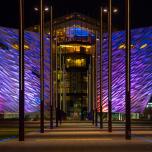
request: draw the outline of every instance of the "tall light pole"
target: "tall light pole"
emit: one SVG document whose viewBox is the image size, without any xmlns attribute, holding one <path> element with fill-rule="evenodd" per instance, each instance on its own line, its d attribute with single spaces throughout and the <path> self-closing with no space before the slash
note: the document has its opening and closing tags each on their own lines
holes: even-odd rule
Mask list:
<svg viewBox="0 0 152 152">
<path fill-rule="evenodd" d="M 130 111 L 131 105 L 131 99 L 130 95 L 131 93 L 130 94 L 131 86 L 131 78 L 130 74 L 131 74 L 130 70 L 131 70 L 130 64 L 131 56 L 130 48 L 131 44 L 131 34 L 130 25 L 131 27 L 130 18 L 130 0 L 125 0 L 126 12 L 126 22 L 125 20 L 126 26 L 126 99 L 125 97 L 126 103 L 126 139 L 131 139 L 131 109 Z"/>
<path fill-rule="evenodd" d="M 63 100 L 62 95 L 62 84 L 61 73 L 62 67 L 61 69 L 62 63 L 61 64 L 62 60 L 62 56 L 61 52 L 61 48 L 59 45 L 59 56 L 60 60 L 59 58 L 60 65 L 59 63 L 60 67 L 60 74 L 59 72 L 60 76 L 60 94 L 59 107 L 59 115 L 60 125 L 62 122 L 62 112 L 61 114 L 62 110 L 62 98 Z"/>
<path fill-rule="evenodd" d="M 108 7 L 108 131 L 111 132 L 112 132 L 112 0 L 107 1 L 109 2 Z"/>
<path fill-rule="evenodd" d="M 40 132 L 43 133 L 44 133 L 44 12 L 43 8 L 44 10 L 43 0 L 40 0 L 40 97 L 41 101 L 40 106 Z"/>
<path fill-rule="evenodd" d="M 108 14 L 108 131 L 111 132 L 112 132 L 112 13 L 116 14 L 117 12 L 118 14 L 118 10 L 117 8 L 113 8 L 112 10 L 112 0 L 109 0 L 109 5 L 108 9 L 106 8 L 103 9 L 103 12 Z M 102 44 L 102 39 L 101 42 Z M 101 91 L 102 93 L 102 90 Z M 101 100 L 102 102 L 102 99 Z"/>
<path fill-rule="evenodd" d="M 50 8 L 50 127 L 52 130 L 53 126 L 53 21 L 52 23 L 53 19 L 52 17 L 53 17 L 52 5 Z"/>
<path fill-rule="evenodd" d="M 44 133 L 44 12 L 48 12 L 49 11 L 49 7 L 45 6 L 44 8 L 44 1 L 42 0 L 40 0 L 40 101 L 41 101 L 40 106 L 40 132 L 43 133 Z M 51 106 L 52 106 L 52 90 L 51 88 L 52 84 L 50 87 L 50 127 L 51 129 L 53 125 L 52 123 L 53 123 L 52 117 L 53 119 L 53 112 L 51 112 L 51 110 L 53 110 Z M 50 85 L 52 83 L 51 80 L 52 79 L 51 72 L 52 68 L 51 67 L 52 64 L 51 63 L 52 62 L 51 57 L 52 57 L 51 54 L 52 50 L 51 52 L 52 46 L 52 35 L 50 38 Z M 37 13 L 39 10 L 39 8 L 37 7 L 36 7 L 34 9 Z M 52 27 L 51 25 L 50 29 L 50 31 Z M 52 24 L 51 22 L 50 24 Z"/>
<path fill-rule="evenodd" d="M 63 65 L 63 111 L 65 112 L 66 111 L 65 104 L 66 99 L 64 98 L 66 97 L 65 90 L 66 92 L 65 85 L 65 59 L 63 55 L 63 63 L 62 61 Z"/>
<path fill-rule="evenodd" d="M 97 128 L 98 115 L 97 111 L 98 113 L 97 106 L 97 93 L 98 95 L 97 90 L 97 66 L 98 62 L 97 47 L 98 33 L 96 30 L 96 38 L 95 43 L 96 41 L 95 48 L 95 54 L 94 67 L 95 65 L 94 72 L 94 88 L 95 86 L 94 91 L 94 96 L 95 104 L 94 102 L 95 106 L 94 104 L 95 108 L 94 106 L 95 112 L 95 125 Z"/>
<path fill-rule="evenodd" d="M 103 31 L 102 32 L 103 26 L 103 17 L 102 16 L 103 10 L 101 6 L 100 13 L 101 17 L 100 18 L 100 128 L 103 128 L 103 119 L 102 104 L 102 45 Z"/>
<path fill-rule="evenodd" d="M 93 49 L 91 60 L 91 67 L 92 65 L 91 71 L 91 75 L 92 87 L 92 91 L 91 89 L 92 93 L 92 122 L 93 126 L 95 122 L 95 116 L 94 118 L 95 110 L 95 90 L 94 85 L 95 87 L 94 80 L 94 76 L 95 78 L 94 73 L 95 73 L 94 64 L 95 56 L 95 52 Z"/>
<path fill-rule="evenodd" d="M 24 0 L 19 0 L 19 15 L 20 15 L 19 19 L 20 23 L 19 32 L 19 141 L 24 141 L 24 99 L 25 101 L 24 96 Z"/>
<path fill-rule="evenodd" d="M 91 94 L 91 64 L 90 66 L 91 62 L 90 60 L 88 71 L 88 87 L 87 85 L 88 93 L 88 111 L 89 115 L 91 111 L 92 112 L 91 98 L 92 97 Z"/>
<path fill-rule="evenodd" d="M 59 109 L 58 106 L 59 105 L 58 100 L 58 51 L 57 38 L 57 32 L 55 32 L 56 37 L 55 44 L 55 56 L 56 60 L 55 58 L 56 62 L 56 68 L 55 66 L 56 70 L 56 101 L 55 105 L 56 109 L 56 127 L 58 127 L 59 114 L 58 113 L 59 110 L 57 109 Z"/>
</svg>

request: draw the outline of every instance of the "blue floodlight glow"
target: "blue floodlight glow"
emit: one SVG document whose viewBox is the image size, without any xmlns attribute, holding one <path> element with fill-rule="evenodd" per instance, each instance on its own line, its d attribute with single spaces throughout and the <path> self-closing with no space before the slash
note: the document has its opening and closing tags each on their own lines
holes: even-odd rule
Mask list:
<svg viewBox="0 0 152 152">
<path fill-rule="evenodd" d="M 66 32 L 67 35 L 70 35 L 70 37 L 75 37 L 73 36 L 78 37 L 84 37 L 93 36 L 95 35 L 85 29 L 78 27 L 69 27 Z"/>
</svg>

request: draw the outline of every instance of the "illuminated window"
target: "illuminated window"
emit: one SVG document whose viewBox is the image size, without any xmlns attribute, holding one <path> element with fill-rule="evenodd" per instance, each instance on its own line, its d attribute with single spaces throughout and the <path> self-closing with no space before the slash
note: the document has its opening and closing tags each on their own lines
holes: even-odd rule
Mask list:
<svg viewBox="0 0 152 152">
<path fill-rule="evenodd" d="M 17 50 L 19 50 L 19 45 L 17 44 L 13 44 L 12 47 L 13 48 Z M 24 45 L 24 50 L 29 50 L 30 49 L 29 45 L 25 44 Z"/>
<path fill-rule="evenodd" d="M 139 48 L 142 49 L 143 49 L 148 46 L 148 44 L 144 44 Z"/>
<path fill-rule="evenodd" d="M 66 61 L 66 66 L 67 68 L 72 67 L 85 67 L 86 65 L 86 59 L 82 58 L 78 58 L 74 59 L 70 58 L 67 58 Z"/>
<path fill-rule="evenodd" d="M 76 52 L 80 52 L 81 48 L 84 48 L 84 50 L 86 53 L 90 53 L 91 51 L 92 46 L 88 45 L 78 45 L 72 44 L 70 45 L 60 45 L 60 47 L 61 47 L 63 51 L 70 53 Z"/>
<path fill-rule="evenodd" d="M 121 44 L 119 47 L 119 49 L 126 49 L 126 45 L 125 44 Z M 131 45 L 131 49 L 133 49 L 135 47 L 132 43 Z"/>
</svg>

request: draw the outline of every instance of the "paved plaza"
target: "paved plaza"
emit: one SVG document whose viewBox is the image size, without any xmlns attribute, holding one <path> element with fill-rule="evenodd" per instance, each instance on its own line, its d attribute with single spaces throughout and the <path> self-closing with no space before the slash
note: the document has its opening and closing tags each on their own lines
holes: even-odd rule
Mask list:
<svg viewBox="0 0 152 152">
<path fill-rule="evenodd" d="M 8 141 L 1 142 L 0 145 L 0 151 L 5 152 L 35 152 L 71 152 L 107 152 L 151 152 L 152 150 L 152 134 L 151 127 L 136 126 L 134 127 L 132 133 L 133 133 L 132 140 L 125 140 L 124 135 L 124 127 L 117 125 L 114 126 L 114 131 L 111 133 L 107 133 L 107 129 L 105 124 L 104 129 L 100 129 L 95 127 L 89 122 L 64 122 L 61 126 L 52 130 L 50 129 L 46 129 L 44 134 L 40 134 L 39 132 L 31 132 L 26 134 L 25 140 L 26 141 L 22 142 L 17 141 L 17 139 L 13 139 Z"/>
</svg>

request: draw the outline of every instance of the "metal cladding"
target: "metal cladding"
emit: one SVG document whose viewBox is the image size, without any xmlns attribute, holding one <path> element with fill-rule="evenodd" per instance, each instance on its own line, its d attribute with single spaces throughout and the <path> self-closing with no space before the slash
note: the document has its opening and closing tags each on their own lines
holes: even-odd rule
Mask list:
<svg viewBox="0 0 152 152">
<path fill-rule="evenodd" d="M 147 27 L 149 28 L 141 28 L 133 30 L 132 29 L 131 60 L 131 112 L 143 112 L 149 100 L 152 95 L 152 27 Z M 115 32 L 112 36 L 113 43 L 112 44 L 113 51 L 112 54 L 112 111 L 115 112 L 125 112 L 125 61 L 126 63 L 125 56 L 125 32 Z M 103 40 L 103 87 L 102 85 L 103 90 L 102 95 L 103 93 L 103 111 L 106 112 L 108 111 L 108 76 L 108 51 L 107 36 L 105 33 Z M 98 111 L 100 108 L 100 89 L 99 87 L 98 96 Z M 100 80 L 98 77 L 98 85 L 100 85 Z M 98 50 L 98 54 L 100 54 L 99 51 L 101 50 Z M 100 75 L 100 73 L 97 74 Z"/>
<path fill-rule="evenodd" d="M 7 112 L 18 112 L 19 108 L 19 64 L 18 35 L 18 31 L 13 29 L 6 28 L 0 27 L 0 113 Z M 32 112 L 39 111 L 40 103 L 40 84 L 39 80 L 40 76 L 40 51 L 39 38 L 39 34 L 31 32 L 25 32 L 25 43 L 24 47 L 25 51 L 25 112 Z M 46 37 L 45 46 L 45 106 L 47 109 L 48 97 L 49 87 L 49 83 L 46 82 L 49 81 L 49 53 L 48 55 L 49 49 L 49 42 Z"/>
<path fill-rule="evenodd" d="M 147 28 L 143 28 L 132 30 L 131 61 L 131 112 L 143 112 L 149 100 L 152 95 L 152 33 L 152 26 Z M 18 32 L 17 30 L 1 27 L 0 28 L 0 113 L 9 112 L 18 112 L 19 94 L 19 63 L 18 40 Z M 25 32 L 25 94 L 25 112 L 35 112 L 40 110 L 40 79 L 40 55 L 39 34 L 32 32 Z M 113 41 L 112 64 L 112 112 L 125 112 L 125 32 L 115 32 L 112 37 Z M 107 108 L 108 100 L 108 49 L 107 34 L 104 34 L 103 43 L 103 79 L 103 111 L 106 112 L 108 107 Z M 45 39 L 45 70 L 45 109 L 49 108 L 49 70 L 50 56 L 49 51 L 50 47 L 49 40 L 46 36 Z M 99 54 L 100 49 L 98 49 L 98 73 L 97 77 L 98 87 L 97 89 L 98 97 L 97 96 L 98 107 L 100 107 L 100 72 L 100 58 Z M 99 45 L 98 43 L 98 48 L 100 48 Z"/>
</svg>

